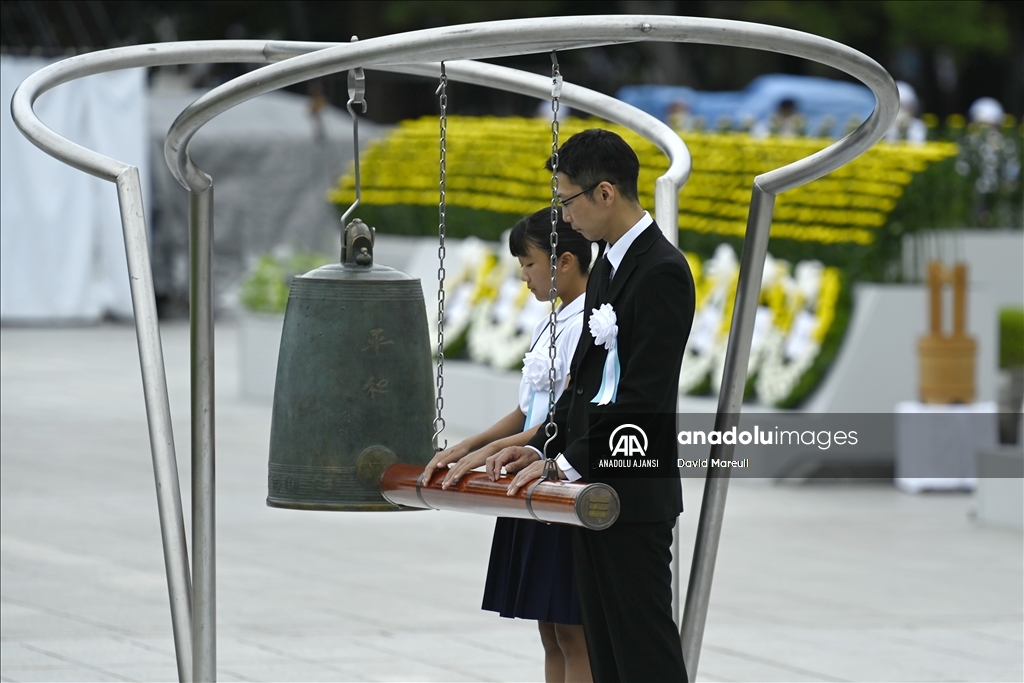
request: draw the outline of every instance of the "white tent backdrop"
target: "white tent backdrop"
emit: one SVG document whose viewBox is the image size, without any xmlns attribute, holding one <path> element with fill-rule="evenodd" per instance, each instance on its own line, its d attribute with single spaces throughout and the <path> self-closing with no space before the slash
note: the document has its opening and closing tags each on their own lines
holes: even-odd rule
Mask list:
<svg viewBox="0 0 1024 683">
<path fill-rule="evenodd" d="M 5 322 L 76 322 L 97 320 L 108 314 L 120 317 L 132 316 L 132 311 L 122 231 L 115 186 L 56 161 L 29 143 L 15 127 L 10 112 L 10 101 L 17 86 L 30 74 L 49 63 L 47 59 L 0 56 L 2 127 L 0 131 L 0 317 Z M 84 146 L 140 168 L 145 197 L 149 170 L 146 77 L 143 68 L 90 76 L 61 86 L 41 96 L 35 105 L 42 121 L 58 133 Z"/>
</svg>

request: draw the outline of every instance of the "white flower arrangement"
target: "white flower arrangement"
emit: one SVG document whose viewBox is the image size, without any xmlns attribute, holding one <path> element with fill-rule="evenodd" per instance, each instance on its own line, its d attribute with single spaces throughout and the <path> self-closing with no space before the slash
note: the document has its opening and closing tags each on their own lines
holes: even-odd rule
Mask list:
<svg viewBox="0 0 1024 683">
<path fill-rule="evenodd" d="M 769 347 L 767 342 L 780 334 L 775 326 L 777 316 L 770 306 L 760 305 L 756 312 L 747 368 L 747 377 L 753 377 L 759 370 Z M 780 287 L 787 292 L 789 268 L 788 262 L 776 259 L 767 253 L 762 276 L 761 292 L 769 291 L 776 287 Z M 719 339 L 719 343 L 715 348 L 710 380 L 711 392 L 719 393 L 723 379 L 728 337 L 728 330 L 731 325 L 730 320 Z"/>
<path fill-rule="evenodd" d="M 835 309 L 835 299 L 838 294 L 838 277 L 834 270 L 830 271 L 819 261 L 804 261 L 797 264 L 793 281 L 793 289 L 798 308 L 788 329 L 774 337 L 757 376 L 756 389 L 759 400 L 768 405 L 780 405 L 788 399 L 805 373 L 810 369 L 821 350 L 821 345 Z"/>
<path fill-rule="evenodd" d="M 445 326 L 445 349 L 449 348 L 468 331 L 472 321 L 474 310 L 480 302 L 494 298 L 486 287 L 487 278 L 498 262 L 494 247 L 479 238 L 471 237 L 463 241 L 456 255 L 454 267 L 449 269 L 445 284 L 446 293 L 444 318 Z M 427 298 L 427 311 L 428 331 L 430 340 L 437 340 L 437 319 L 436 310 Z M 436 353 L 435 342 L 432 342 L 432 353 Z"/>
<path fill-rule="evenodd" d="M 806 344 L 803 354 L 788 359 L 784 352 L 785 340 L 776 335 L 767 350 L 765 360 L 756 378 L 756 391 L 760 402 L 769 405 L 778 405 L 784 402 L 791 394 L 802 376 L 811 366 L 820 350 L 820 345 L 813 343 Z"/>
<path fill-rule="evenodd" d="M 495 297 L 482 302 L 475 308 L 468 334 L 468 350 L 471 360 L 498 368 L 518 369 L 531 344 L 533 331 L 538 321 L 550 313 L 550 303 L 536 300 L 519 277 L 519 263 L 513 258 L 503 259 L 494 271 L 495 280 L 501 277 Z"/>
<path fill-rule="evenodd" d="M 778 335 L 778 331 L 773 327 L 774 313 L 768 306 L 759 306 L 756 312 L 753 332 L 747 367 L 747 377 L 751 377 L 758 372 L 766 356 L 769 345 L 771 339 Z M 725 341 L 715 346 L 711 367 L 710 384 L 712 391 L 716 393 L 720 390 L 724 374 L 728 338 L 726 334 Z"/>
<path fill-rule="evenodd" d="M 731 306 L 730 296 L 734 294 L 739 267 L 735 252 L 729 245 L 723 244 L 717 248 L 712 258 L 702 264 L 694 257 L 689 258 L 697 286 L 697 304 L 690 336 L 683 357 L 679 382 L 679 394 L 687 394 L 703 384 L 712 370 L 717 356 L 724 353 L 729 325 L 725 317 L 727 306 Z"/>
<path fill-rule="evenodd" d="M 449 279 L 446 312 L 446 342 L 451 343 L 464 333 L 471 359 L 498 368 L 513 369 L 522 367 L 527 379 L 547 387 L 549 363 L 545 338 L 528 354 L 535 325 L 550 313 L 550 304 L 536 299 L 519 279 L 518 262 L 479 240 L 466 240 L 460 252 L 456 275 Z M 821 352 L 822 344 L 835 315 L 840 286 L 838 271 L 817 261 L 801 261 L 795 266 L 767 255 L 748 363 L 748 374 L 758 401 L 771 406 L 786 403 Z M 739 268 L 738 258 L 731 247 L 723 244 L 717 248 L 713 257 L 702 263 L 693 254 L 686 254 L 695 278 L 697 304 L 692 329 L 683 357 L 679 380 L 679 394 L 686 394 L 702 386 L 720 391 Z M 616 345 L 617 319 L 613 306 L 606 303 L 592 313 L 589 324 L 596 343 L 610 350 Z M 614 401 L 617 354 L 608 354 L 607 380 L 595 400 Z M 436 334 L 436 320 L 428 316 L 432 334 Z"/>
<path fill-rule="evenodd" d="M 769 254 L 766 259 L 762 280 L 761 301 L 756 314 L 747 371 L 748 378 L 753 378 L 756 397 L 762 404 L 779 405 L 788 400 L 821 351 L 821 345 L 834 316 L 839 290 L 838 272 L 817 261 L 801 261 L 792 271 L 788 262 L 774 258 Z M 708 381 L 712 392 L 719 392 L 722 382 L 738 269 L 737 259 L 730 246 L 720 245 L 712 258 L 702 264 L 689 256 L 697 290 L 697 308 L 690 337 L 683 357 L 679 385 L 680 394 L 690 393 Z"/>
</svg>

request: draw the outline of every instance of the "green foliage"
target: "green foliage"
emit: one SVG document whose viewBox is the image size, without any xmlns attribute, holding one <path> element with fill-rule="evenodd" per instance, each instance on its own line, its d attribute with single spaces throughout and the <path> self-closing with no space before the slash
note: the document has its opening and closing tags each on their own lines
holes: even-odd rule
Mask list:
<svg viewBox="0 0 1024 683">
<path fill-rule="evenodd" d="M 955 169 L 957 159 L 953 157 L 931 164 L 925 171 L 916 174 L 890 215 L 884 230 L 886 236 L 898 239 L 903 235 L 925 229 L 969 227 L 972 191 L 971 184 L 958 174 Z"/>
<path fill-rule="evenodd" d="M 798 29 L 856 46 L 882 36 L 890 48 L 897 49 L 908 46 L 929 49 L 939 47 L 950 48 L 963 54 L 980 53 L 1005 53 L 1010 43 L 1006 12 L 999 4 L 989 2 L 930 0 L 887 0 L 872 2 L 843 0 L 823 2 L 819 0 L 770 0 L 739 4 L 739 18 Z"/>
<path fill-rule="evenodd" d="M 688 395 L 697 396 L 707 396 L 711 395 L 711 377 L 710 373 L 706 373 L 706 374 L 702 381 L 687 392 Z M 755 396 L 752 390 L 750 394 L 745 394 L 745 396 Z M 751 389 L 752 387 L 748 385 L 747 388 Z"/>
<path fill-rule="evenodd" d="M 286 259 L 278 258 L 268 254 L 263 255 L 242 286 L 241 301 L 244 307 L 252 312 L 283 313 L 287 303 L 291 280 L 296 275 L 305 273 L 332 261 L 331 257 L 323 254 L 303 252 Z"/>
<path fill-rule="evenodd" d="M 459 335 L 452 339 L 445 341 L 444 355 L 446 359 L 469 359 L 468 347 L 469 327 L 466 327 Z"/>
<path fill-rule="evenodd" d="M 889 43 L 896 48 L 909 44 L 930 48 L 939 46 L 970 52 L 1004 53 L 1009 46 L 1006 15 L 1001 6 L 995 4 L 970 1 L 917 0 L 910 2 L 903 0 L 888 0 L 883 3 L 884 13 L 889 25 Z"/>
<path fill-rule="evenodd" d="M 999 311 L 999 367 L 1003 369 L 1024 366 L 1024 308 L 1004 308 Z"/>
</svg>

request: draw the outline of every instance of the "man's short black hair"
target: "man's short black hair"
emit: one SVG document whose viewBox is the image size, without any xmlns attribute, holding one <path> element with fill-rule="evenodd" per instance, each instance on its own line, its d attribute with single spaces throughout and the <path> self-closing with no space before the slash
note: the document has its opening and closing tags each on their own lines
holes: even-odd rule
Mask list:
<svg viewBox="0 0 1024 683">
<path fill-rule="evenodd" d="M 562 173 L 574 184 L 584 189 L 591 188 L 603 181 L 613 184 L 626 199 L 638 202 L 637 184 L 639 172 L 639 161 L 634 151 L 618 134 L 602 129 L 588 129 L 572 136 L 560 147 L 558 155 L 558 171 Z M 552 161 L 549 157 L 545 168 L 552 171 Z"/>
</svg>

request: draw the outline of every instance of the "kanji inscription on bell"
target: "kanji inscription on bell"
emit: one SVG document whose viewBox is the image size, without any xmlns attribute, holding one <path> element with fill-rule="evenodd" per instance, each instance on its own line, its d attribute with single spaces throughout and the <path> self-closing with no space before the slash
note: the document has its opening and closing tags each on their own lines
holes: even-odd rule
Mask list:
<svg viewBox="0 0 1024 683">
<path fill-rule="evenodd" d="M 363 347 L 362 351 L 373 349 L 375 356 L 380 356 L 380 347 L 394 344 L 394 340 L 385 338 L 384 331 L 382 328 L 377 328 L 370 331 L 367 345 Z"/>
</svg>

